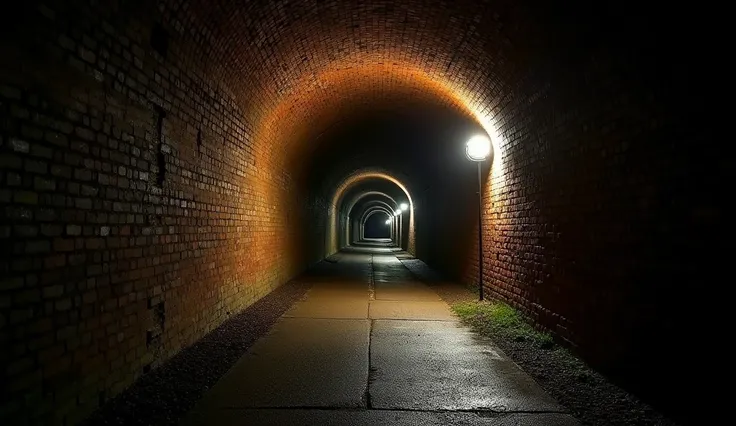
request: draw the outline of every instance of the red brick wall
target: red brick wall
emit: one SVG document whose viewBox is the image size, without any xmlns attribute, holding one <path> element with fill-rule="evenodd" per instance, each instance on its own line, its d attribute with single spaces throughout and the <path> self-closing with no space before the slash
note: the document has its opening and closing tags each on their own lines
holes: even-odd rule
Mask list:
<svg viewBox="0 0 736 426">
<path fill-rule="evenodd" d="M 502 157 L 486 177 L 483 208 L 484 282 L 487 294 L 521 308 L 540 326 L 573 346 L 584 358 L 647 399 L 680 417 L 694 413 L 686 388 L 702 380 L 694 370 L 674 374 L 669 358 L 681 347 L 683 337 L 696 333 L 696 326 L 685 319 L 683 308 L 701 298 L 692 291 L 717 279 L 718 273 L 712 266 L 719 253 L 718 223 L 723 220 L 715 187 L 727 164 L 712 157 L 713 140 L 693 125 L 704 117 L 707 94 L 692 86 L 699 74 L 692 62 L 681 63 L 678 44 L 694 46 L 666 29 L 653 27 L 653 20 L 641 25 L 619 16 L 618 22 L 592 19 L 574 31 L 585 33 L 590 47 L 580 47 L 581 38 L 570 39 L 563 33 L 550 38 L 548 54 L 539 54 L 538 65 L 525 72 L 513 98 L 497 107 L 498 148 Z M 465 282 L 477 283 L 476 227 L 471 234 L 470 262 L 465 263 Z M 703 360 L 707 354 L 695 354 L 693 359 Z"/>
<path fill-rule="evenodd" d="M 2 43 L 3 68 L 0 89 L 0 219 L 0 276 L 0 328 L 2 399 L 1 417 L 28 416 L 33 424 L 72 424 L 150 370 L 302 270 L 309 261 L 302 245 L 300 221 L 306 216 L 305 207 L 288 194 L 296 189 L 276 158 L 252 140 L 252 125 L 218 65 L 192 53 L 207 52 L 208 41 L 189 30 L 178 33 L 167 23 L 170 39 L 165 58 L 151 47 L 150 36 L 155 12 L 141 2 L 138 9 L 47 7 L 24 12 L 36 16 L 35 24 L 16 28 L 14 43 Z"/>
</svg>

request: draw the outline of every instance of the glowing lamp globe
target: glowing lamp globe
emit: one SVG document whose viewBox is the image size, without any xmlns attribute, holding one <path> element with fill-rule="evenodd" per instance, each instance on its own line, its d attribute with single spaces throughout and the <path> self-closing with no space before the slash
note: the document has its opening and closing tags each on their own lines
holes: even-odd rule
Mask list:
<svg viewBox="0 0 736 426">
<path fill-rule="evenodd" d="M 486 136 L 482 135 L 478 135 L 469 139 L 466 144 L 466 155 L 469 160 L 474 161 L 483 161 L 489 157 L 491 153 L 491 143 L 490 139 Z"/>
</svg>

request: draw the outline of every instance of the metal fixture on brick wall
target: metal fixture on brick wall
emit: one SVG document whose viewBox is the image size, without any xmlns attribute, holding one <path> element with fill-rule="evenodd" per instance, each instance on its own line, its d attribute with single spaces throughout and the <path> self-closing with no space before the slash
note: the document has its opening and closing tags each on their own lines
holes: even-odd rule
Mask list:
<svg viewBox="0 0 736 426">
<path fill-rule="evenodd" d="M 477 163 L 478 177 L 478 265 L 479 273 L 478 278 L 479 296 L 479 300 L 484 300 L 483 281 L 483 265 L 482 226 L 482 164 L 491 154 L 492 148 L 490 139 L 486 136 L 482 135 L 475 135 L 466 142 L 466 147 L 465 152 L 468 159 Z"/>
</svg>

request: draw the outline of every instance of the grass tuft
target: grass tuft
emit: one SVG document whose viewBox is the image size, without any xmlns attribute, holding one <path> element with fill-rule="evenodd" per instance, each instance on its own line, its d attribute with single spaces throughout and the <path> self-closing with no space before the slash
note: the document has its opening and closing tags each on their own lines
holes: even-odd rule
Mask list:
<svg viewBox="0 0 736 426">
<path fill-rule="evenodd" d="M 550 334 L 537 331 L 525 321 L 524 317 L 514 308 L 502 302 L 479 302 L 461 302 L 452 305 L 452 310 L 460 317 L 461 321 L 483 335 L 492 337 L 497 335 L 518 341 L 529 341 L 542 348 L 551 349 L 555 344 Z"/>
</svg>

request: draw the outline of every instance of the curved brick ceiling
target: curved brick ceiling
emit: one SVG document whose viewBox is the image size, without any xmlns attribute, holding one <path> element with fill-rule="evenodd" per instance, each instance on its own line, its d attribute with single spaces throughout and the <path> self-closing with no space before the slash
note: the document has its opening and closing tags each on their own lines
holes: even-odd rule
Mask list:
<svg viewBox="0 0 736 426">
<path fill-rule="evenodd" d="M 212 52 L 201 52 L 215 62 L 227 64 L 228 81 L 235 82 L 234 92 L 246 103 L 244 114 L 254 119 L 252 131 L 257 141 L 287 148 L 280 151 L 300 155 L 299 147 L 312 140 L 331 124 L 343 117 L 379 105 L 405 108 L 412 102 L 431 102 L 449 105 L 483 121 L 489 116 L 510 76 L 514 76 L 514 68 L 508 58 L 512 40 L 508 30 L 501 22 L 504 15 L 518 12 L 517 6 L 509 7 L 512 2 L 455 1 L 451 2 L 410 1 L 399 4 L 389 1 L 311 1 L 304 2 L 235 0 L 218 2 L 216 7 L 206 0 L 169 0 L 162 13 L 178 28 L 200 28 L 191 37 L 208 41 L 213 47 Z M 517 16 L 514 22 L 524 22 Z"/>
</svg>

